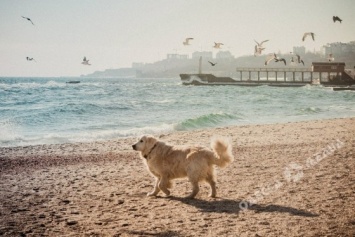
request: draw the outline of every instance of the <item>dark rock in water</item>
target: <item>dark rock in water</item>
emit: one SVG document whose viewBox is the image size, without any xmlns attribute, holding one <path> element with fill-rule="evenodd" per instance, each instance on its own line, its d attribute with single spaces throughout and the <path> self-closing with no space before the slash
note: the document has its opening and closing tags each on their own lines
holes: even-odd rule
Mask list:
<svg viewBox="0 0 355 237">
<path fill-rule="evenodd" d="M 72 84 L 76 84 L 81 82 L 79 81 L 68 81 L 65 83 Z"/>
</svg>

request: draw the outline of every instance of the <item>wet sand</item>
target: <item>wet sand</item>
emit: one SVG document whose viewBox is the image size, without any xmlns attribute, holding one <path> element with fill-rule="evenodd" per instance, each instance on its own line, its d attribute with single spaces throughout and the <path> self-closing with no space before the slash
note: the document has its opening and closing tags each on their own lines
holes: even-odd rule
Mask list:
<svg viewBox="0 0 355 237">
<path fill-rule="evenodd" d="M 197 144 L 209 146 L 211 135 L 216 134 L 230 137 L 233 143 L 234 163 L 223 169 L 218 169 L 217 188 L 217 198 L 208 198 L 208 185 L 202 184 L 200 192 L 194 201 L 182 198 L 192 190 L 186 179 L 176 180 L 169 198 L 160 193 L 158 198 L 145 196 L 153 189 L 153 178 L 149 174 L 138 153 L 132 150 L 131 146 L 136 139 L 118 139 L 104 142 L 33 146 L 9 148 L 0 148 L 0 236 L 355 236 L 355 118 L 346 118 L 281 124 L 240 126 L 185 132 L 176 132 L 169 134 L 161 134 L 160 139 L 170 144 Z"/>
</svg>

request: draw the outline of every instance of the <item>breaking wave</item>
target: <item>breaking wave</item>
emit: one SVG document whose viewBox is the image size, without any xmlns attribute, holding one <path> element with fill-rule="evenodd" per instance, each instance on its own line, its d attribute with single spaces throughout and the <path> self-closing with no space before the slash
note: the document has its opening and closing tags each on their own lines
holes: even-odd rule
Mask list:
<svg viewBox="0 0 355 237">
<path fill-rule="evenodd" d="M 175 130 L 191 130 L 195 129 L 211 127 L 215 127 L 219 125 L 226 125 L 230 124 L 234 121 L 235 121 L 241 118 L 234 115 L 226 113 L 220 112 L 222 113 L 212 113 L 199 116 L 195 118 L 187 119 L 179 123 L 174 126 Z"/>
</svg>

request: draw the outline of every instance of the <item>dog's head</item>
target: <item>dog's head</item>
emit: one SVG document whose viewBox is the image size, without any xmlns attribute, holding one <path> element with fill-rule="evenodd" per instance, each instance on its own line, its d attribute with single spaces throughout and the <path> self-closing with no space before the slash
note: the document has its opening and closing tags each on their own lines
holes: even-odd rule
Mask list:
<svg viewBox="0 0 355 237">
<path fill-rule="evenodd" d="M 132 147 L 134 150 L 139 151 L 143 154 L 148 154 L 155 145 L 157 143 L 157 139 L 151 136 L 142 136 L 137 143 L 135 143 Z"/>
</svg>

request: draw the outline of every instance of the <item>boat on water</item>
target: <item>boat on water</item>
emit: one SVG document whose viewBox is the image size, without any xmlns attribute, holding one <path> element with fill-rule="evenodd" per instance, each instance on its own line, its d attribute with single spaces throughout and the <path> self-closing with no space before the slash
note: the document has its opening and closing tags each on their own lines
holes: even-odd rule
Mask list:
<svg viewBox="0 0 355 237">
<path fill-rule="evenodd" d="M 81 82 L 79 81 L 68 81 L 65 83 L 72 84 L 77 84 Z"/>
<path fill-rule="evenodd" d="M 262 86 L 264 85 L 278 87 L 300 87 L 308 85 L 321 85 L 329 87 L 346 86 L 355 85 L 355 77 L 345 72 L 345 63 L 333 62 L 312 62 L 312 68 L 269 68 L 265 67 L 261 68 L 236 68 L 240 75 L 239 79 L 234 79 L 230 77 L 219 77 L 209 73 L 202 73 L 201 66 L 202 57 L 200 57 L 199 64 L 199 72 L 195 74 L 179 74 L 183 85 L 225 85 L 248 86 Z M 248 77 L 243 79 L 243 73 L 248 75 Z M 261 77 L 262 75 L 266 75 L 266 77 Z M 254 75 L 253 79 L 251 75 Z"/>
</svg>

